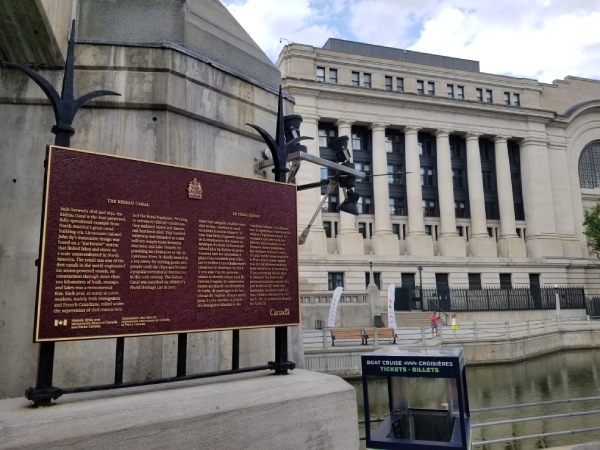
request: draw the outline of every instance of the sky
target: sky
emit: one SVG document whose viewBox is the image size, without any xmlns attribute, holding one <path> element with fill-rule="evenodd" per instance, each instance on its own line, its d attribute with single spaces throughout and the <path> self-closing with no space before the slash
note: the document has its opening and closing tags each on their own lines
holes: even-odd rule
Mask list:
<svg viewBox="0 0 600 450">
<path fill-rule="evenodd" d="M 290 42 L 322 47 L 329 37 L 478 61 L 482 72 L 535 79 L 546 84 L 569 75 L 600 80 L 600 0 L 220 0 L 274 63 L 284 45 Z"/>
</svg>

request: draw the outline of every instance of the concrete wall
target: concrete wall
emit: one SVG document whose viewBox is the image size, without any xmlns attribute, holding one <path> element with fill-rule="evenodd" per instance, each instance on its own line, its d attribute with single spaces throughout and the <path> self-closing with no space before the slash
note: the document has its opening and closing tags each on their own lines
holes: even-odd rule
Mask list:
<svg viewBox="0 0 600 450">
<path fill-rule="evenodd" d="M 101 41 L 103 36 L 94 36 L 97 42 L 75 45 L 75 97 L 100 88 L 120 92 L 121 97 L 104 97 L 88 104 L 79 111 L 73 125 L 76 131 L 71 140 L 71 147 L 254 178 L 253 162 L 265 147 L 264 141 L 245 123 L 256 124 L 274 133 L 277 107 L 276 82 L 278 71 L 259 58 L 251 77 L 201 54 L 201 43 L 189 39 L 185 47 L 166 42 L 162 48 L 156 45 L 120 45 Z M 23 396 L 25 389 L 35 384 L 38 346 L 32 343 L 36 290 L 37 269 L 34 263 L 38 256 L 40 234 L 45 148 L 55 140 L 50 130 L 55 123 L 52 109 L 40 88 L 17 70 L 0 69 L 0 287 L 0 398 Z M 0 2 L 0 16 L 4 17 L 3 25 L 15 29 L 33 13 L 41 26 L 29 34 L 0 34 L 0 49 L 16 45 L 25 48 L 39 47 L 38 40 L 50 39 L 65 42 L 65 26 L 76 13 L 85 13 L 84 2 L 34 2 L 25 0 L 22 10 L 12 8 L 13 2 Z M 114 339 L 83 342 L 59 343 L 56 350 L 55 386 L 67 386 L 113 382 Z M 176 347 L 173 335 L 126 339 L 124 380 L 144 379 L 173 375 Z M 189 370 L 199 372 L 227 369 L 231 366 L 231 331 L 194 334 L 188 338 Z M 242 330 L 240 366 L 261 365 L 274 359 L 274 329 Z M 205 0 L 206 8 L 213 15 L 206 20 L 214 28 L 226 10 L 219 2 Z M 294 327 L 290 332 L 290 359 L 302 365 L 302 350 Z M 60 91 L 62 70 L 47 69 L 39 71 Z M 201 1 L 173 1 L 171 6 L 194 6 L 196 13 L 202 10 Z M 228 22 L 217 34 L 222 41 L 234 24 Z M 102 2 L 102 7 L 126 7 L 128 2 Z M 246 48 L 239 50 L 248 56 L 261 50 L 257 47 L 251 51 Z M 191 12 L 186 9 L 183 19 L 190 20 Z M 263 84 L 254 80 L 263 72 Z M 80 34 L 86 36 L 85 27 L 81 24 Z M 63 54 L 56 49 L 56 59 L 61 59 Z"/>
<path fill-rule="evenodd" d="M 49 408 L 30 409 L 25 399 L 0 400 L 0 449 L 33 449 L 88 448 L 133 449 L 238 448 L 255 449 L 280 448 L 321 450 L 336 449 L 359 449 L 359 437 L 356 392 L 352 386 L 337 377 L 300 370 L 285 376 L 270 376 L 264 373 L 181 383 L 132 389 L 125 393 L 108 393 L 76 394 L 59 400 L 59 404 Z"/>
</svg>

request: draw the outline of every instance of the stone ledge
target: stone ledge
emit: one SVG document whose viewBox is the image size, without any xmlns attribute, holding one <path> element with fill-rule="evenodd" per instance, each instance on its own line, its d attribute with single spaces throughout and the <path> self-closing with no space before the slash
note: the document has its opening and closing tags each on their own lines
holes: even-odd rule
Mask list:
<svg viewBox="0 0 600 450">
<path fill-rule="evenodd" d="M 29 448 L 57 449 L 66 447 L 91 449 L 98 448 L 124 449 L 193 448 L 233 448 L 262 449 L 267 448 L 358 449 L 359 441 L 356 396 L 354 388 L 338 377 L 302 370 L 295 370 L 284 376 L 274 376 L 269 371 L 114 391 L 66 395 L 58 399 L 55 405 L 45 408 L 31 408 L 27 400 L 19 398 L 0 401 L 0 449 Z"/>
</svg>

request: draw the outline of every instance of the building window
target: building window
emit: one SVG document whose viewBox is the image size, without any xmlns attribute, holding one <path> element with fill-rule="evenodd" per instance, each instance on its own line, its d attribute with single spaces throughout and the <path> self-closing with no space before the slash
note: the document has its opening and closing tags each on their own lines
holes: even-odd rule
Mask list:
<svg viewBox="0 0 600 450">
<path fill-rule="evenodd" d="M 426 217 L 435 217 L 437 212 L 436 205 L 436 201 L 431 199 L 426 199 L 422 200 L 423 211 L 423 215 Z"/>
<path fill-rule="evenodd" d="M 511 275 L 510 273 L 506 274 L 501 273 L 500 276 L 500 288 L 503 289 L 512 289 Z"/>
<path fill-rule="evenodd" d="M 461 100 L 464 100 L 464 86 L 457 86 L 457 98 Z"/>
<path fill-rule="evenodd" d="M 379 272 L 374 272 L 373 275 L 374 280 L 373 281 L 377 288 L 381 290 L 381 273 Z M 365 279 L 367 289 L 370 282 L 370 272 L 365 272 Z"/>
<path fill-rule="evenodd" d="M 462 237 L 463 237 L 464 233 L 464 230 L 462 226 L 457 226 L 456 229 L 457 234 Z"/>
<path fill-rule="evenodd" d="M 454 98 L 454 85 L 450 84 L 447 85 L 447 90 L 448 98 Z"/>
<path fill-rule="evenodd" d="M 323 67 L 317 67 L 316 72 L 316 81 L 319 82 L 324 82 L 325 80 L 325 68 Z"/>
<path fill-rule="evenodd" d="M 344 273 L 342 272 L 328 272 L 328 290 L 332 291 L 336 289 L 338 287 L 344 287 Z"/>
<path fill-rule="evenodd" d="M 421 80 L 417 80 L 417 94 L 420 95 L 424 95 L 424 82 Z"/>
<path fill-rule="evenodd" d="M 395 185 L 400 185 L 404 184 L 404 176 L 403 178 L 404 172 L 404 165 L 398 165 L 388 164 L 387 167 L 388 184 Z"/>
<path fill-rule="evenodd" d="M 355 86 L 360 86 L 360 76 L 359 72 L 354 72 L 353 70 L 352 75 L 352 85 Z"/>
<path fill-rule="evenodd" d="M 449 140 L 450 151 L 451 155 L 451 159 L 456 160 L 464 160 L 465 156 L 466 148 L 466 144 L 465 140 L 460 137 L 456 135 L 450 135 Z"/>
<path fill-rule="evenodd" d="M 510 97 L 510 93 L 508 92 L 504 92 L 504 101 L 505 105 L 509 105 L 510 107 L 511 102 Z"/>
<path fill-rule="evenodd" d="M 480 160 L 483 161 L 493 161 L 494 157 L 493 146 L 488 144 L 482 144 L 480 141 Z"/>
<path fill-rule="evenodd" d="M 468 276 L 469 286 L 469 290 L 480 290 L 482 289 L 481 278 L 481 274 L 479 273 L 469 273 Z"/>
<path fill-rule="evenodd" d="M 498 206 L 496 202 L 492 201 L 486 201 L 485 203 L 486 219 L 490 220 L 494 220 L 499 219 Z M 492 236 L 491 233 L 490 236 Z"/>
<path fill-rule="evenodd" d="M 336 132 L 334 128 L 321 128 L 321 126 L 318 130 L 318 137 L 319 147 L 326 148 L 328 147 L 328 142 L 336 137 Z"/>
<path fill-rule="evenodd" d="M 366 231 L 367 227 L 365 222 L 359 222 L 357 226 L 358 228 L 358 233 L 362 235 L 363 239 L 366 239 Z"/>
<path fill-rule="evenodd" d="M 585 146 L 579 158 L 579 172 L 580 188 L 593 188 L 600 187 L 600 141 L 593 141 Z"/>
<path fill-rule="evenodd" d="M 392 233 L 398 237 L 399 239 L 400 237 L 400 225 L 398 224 L 392 224 Z"/>
<path fill-rule="evenodd" d="M 364 87 L 369 88 L 371 88 L 371 74 L 367 73 L 364 73 Z"/>
<path fill-rule="evenodd" d="M 494 172 L 491 170 L 483 170 L 482 173 L 482 178 L 484 190 L 491 191 L 495 191 L 495 187 Z"/>
<path fill-rule="evenodd" d="M 421 185 L 425 187 L 431 187 L 435 186 L 435 175 L 434 168 L 430 167 L 422 167 L 420 168 L 421 176 Z"/>
<path fill-rule="evenodd" d="M 404 79 L 402 78 L 396 78 L 396 88 L 398 92 L 404 92 Z"/>
<path fill-rule="evenodd" d="M 329 196 L 328 200 L 326 200 L 322 207 L 322 212 L 337 212 L 338 200 L 338 196 L 333 194 Z"/>
<path fill-rule="evenodd" d="M 486 90 L 486 99 L 487 103 L 493 103 L 493 94 L 492 90 L 488 90 L 490 89 Z"/>
<path fill-rule="evenodd" d="M 352 133 L 352 150 L 355 151 L 361 151 L 362 149 L 362 134 L 354 133 Z"/>
<path fill-rule="evenodd" d="M 476 88 L 476 98 L 478 102 L 483 102 L 483 90 L 480 88 Z"/>
<path fill-rule="evenodd" d="M 452 169 L 453 179 L 453 187 L 456 188 L 463 188 L 465 187 L 464 178 L 464 169 Z"/>
<path fill-rule="evenodd" d="M 320 180 L 325 180 L 329 178 L 329 169 L 324 167 L 321 167 L 320 170 Z"/>
<path fill-rule="evenodd" d="M 467 217 L 466 210 L 466 203 L 462 201 L 455 201 L 455 217 L 459 218 L 463 218 Z"/>
<path fill-rule="evenodd" d="M 361 195 L 357 203 L 357 207 L 359 214 L 372 214 L 372 200 L 370 196 L 365 196 Z"/>
<path fill-rule="evenodd" d="M 419 150 L 419 156 L 434 157 L 435 155 L 435 150 L 434 152 L 433 142 L 435 142 L 431 139 L 424 138 L 420 138 L 418 142 Z"/>
<path fill-rule="evenodd" d="M 327 238 L 331 238 L 332 236 L 332 225 L 330 221 L 323 221 L 323 226 Z"/>
<path fill-rule="evenodd" d="M 430 81 L 427 83 L 428 87 L 428 95 L 430 96 L 434 96 L 435 94 L 435 83 Z"/>
<path fill-rule="evenodd" d="M 406 213 L 404 209 L 404 203 L 403 199 L 399 198 L 397 198 L 391 197 L 393 198 L 389 198 L 389 209 L 390 215 L 406 216 Z"/>
<path fill-rule="evenodd" d="M 391 91 L 392 89 L 393 78 L 390 76 L 385 76 L 385 90 L 387 91 Z"/>
<path fill-rule="evenodd" d="M 520 107 L 520 94 L 515 94 L 517 93 L 513 94 L 513 105 L 517 107 Z"/>
<path fill-rule="evenodd" d="M 425 225 L 424 228 L 425 234 L 432 236 L 432 225 Z"/>
<path fill-rule="evenodd" d="M 337 84 L 338 80 L 338 76 L 337 69 L 331 69 L 330 67 L 329 72 L 329 82 L 333 84 Z"/>
<path fill-rule="evenodd" d="M 370 164 L 368 163 L 356 162 L 354 168 L 359 171 L 366 173 L 368 176 L 370 173 Z M 362 183 L 369 182 L 369 180 L 364 178 L 356 178 L 356 183 Z"/>
</svg>

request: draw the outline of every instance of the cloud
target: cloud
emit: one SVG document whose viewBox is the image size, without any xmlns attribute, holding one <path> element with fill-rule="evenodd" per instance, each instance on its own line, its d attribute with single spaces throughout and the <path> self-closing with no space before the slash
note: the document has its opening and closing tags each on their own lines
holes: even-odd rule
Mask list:
<svg viewBox="0 0 600 450">
<path fill-rule="evenodd" d="M 280 43 L 280 39 L 321 47 L 331 37 L 479 61 L 484 72 L 536 79 L 547 82 L 570 75 L 600 79 L 600 35 L 596 31 L 600 18 L 600 0 L 501 0 L 343 0 L 332 2 L 325 0 L 225 0 L 225 5 L 268 56 L 275 61 L 285 42 Z"/>
<path fill-rule="evenodd" d="M 321 47 L 329 37 L 337 36 L 339 32 L 324 21 L 318 19 L 324 17 L 323 13 L 339 14 L 339 10 L 324 3 L 314 2 L 307 0 L 250 0 L 224 1 L 223 3 L 266 54 L 274 61 L 287 41 L 296 42 Z M 337 7 L 344 7 L 343 3 Z"/>
</svg>

